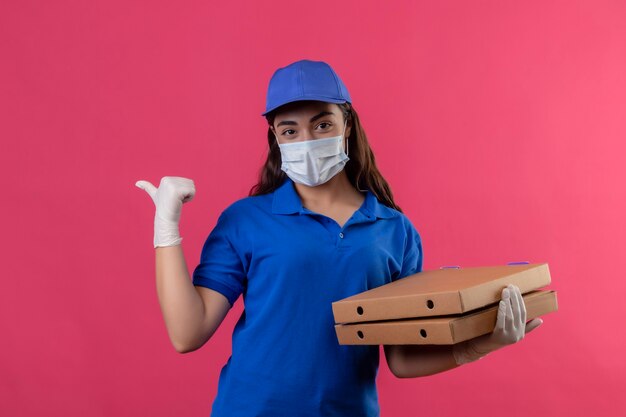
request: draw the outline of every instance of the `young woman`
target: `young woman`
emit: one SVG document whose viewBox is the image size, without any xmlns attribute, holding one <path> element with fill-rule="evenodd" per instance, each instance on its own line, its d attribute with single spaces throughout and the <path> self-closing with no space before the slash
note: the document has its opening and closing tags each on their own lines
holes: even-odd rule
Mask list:
<svg viewBox="0 0 626 417">
<path fill-rule="evenodd" d="M 203 247 L 201 259 L 190 279 L 184 259 L 178 227 L 182 204 L 191 200 L 196 193 L 192 179 L 164 176 L 158 188 L 143 180 L 136 184 L 147 191 L 156 203 L 155 232 L 157 291 L 169 336 L 178 353 L 199 349 L 212 336 L 238 297 L 242 294 L 245 308 L 233 331 L 232 354 L 220 373 L 217 396 L 212 407 L 212 416 L 379 416 L 379 408 L 375 381 L 379 364 L 379 346 L 338 345 L 330 303 L 421 271 L 423 264 L 422 240 L 418 232 L 395 203 L 390 187 L 377 168 L 374 157 L 345 84 L 327 63 L 317 61 L 301 60 L 277 70 L 270 81 L 264 115 L 268 122 L 268 154 L 258 182 L 247 197 L 236 201 L 223 211 Z M 526 311 L 518 287 L 504 289 L 494 333 L 452 346 L 384 346 L 385 357 L 392 372 L 399 377 L 414 377 L 435 374 L 477 359 L 494 350 L 517 341 L 542 322 L 539 318 L 526 324 Z"/>
</svg>

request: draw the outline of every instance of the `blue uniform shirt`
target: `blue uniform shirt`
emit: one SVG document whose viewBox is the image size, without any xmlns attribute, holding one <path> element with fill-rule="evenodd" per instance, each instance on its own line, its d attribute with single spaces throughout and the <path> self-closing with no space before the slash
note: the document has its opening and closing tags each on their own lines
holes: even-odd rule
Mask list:
<svg viewBox="0 0 626 417">
<path fill-rule="evenodd" d="M 287 178 L 273 193 L 239 199 L 223 211 L 203 247 L 200 261 L 193 273 L 193 284 L 210 288 L 223 294 L 232 305 L 242 294 L 245 308 L 233 331 L 232 354 L 220 373 L 217 395 L 212 406 L 212 417 L 293 416 L 379 416 L 379 407 L 375 381 L 379 364 L 379 346 L 338 345 L 331 303 L 421 271 L 423 262 L 421 237 L 405 215 L 380 203 L 374 194 L 368 190 L 362 205 L 341 228 L 333 219 L 304 208 L 291 180 Z"/>
</svg>

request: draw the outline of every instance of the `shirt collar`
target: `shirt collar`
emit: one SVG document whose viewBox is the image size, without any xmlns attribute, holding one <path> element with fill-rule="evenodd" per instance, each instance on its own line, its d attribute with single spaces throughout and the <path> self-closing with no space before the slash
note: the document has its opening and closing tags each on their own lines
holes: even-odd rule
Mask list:
<svg viewBox="0 0 626 417">
<path fill-rule="evenodd" d="M 292 180 L 287 177 L 279 187 L 274 191 L 273 196 L 272 213 L 279 214 L 299 214 L 303 213 L 303 207 Z M 359 211 L 367 217 L 390 218 L 397 216 L 397 212 L 391 208 L 386 206 L 380 202 L 372 192 L 368 190 L 365 197 L 365 200 Z"/>
<path fill-rule="evenodd" d="M 288 176 L 279 187 L 274 192 L 273 199 L 272 212 L 276 214 L 290 214 L 299 213 L 302 209 L 302 205 L 299 197 L 294 187 L 293 182 Z"/>
</svg>

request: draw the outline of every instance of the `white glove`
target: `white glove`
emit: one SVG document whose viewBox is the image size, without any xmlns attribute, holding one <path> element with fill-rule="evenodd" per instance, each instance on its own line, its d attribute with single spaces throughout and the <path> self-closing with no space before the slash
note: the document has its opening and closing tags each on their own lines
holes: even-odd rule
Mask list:
<svg viewBox="0 0 626 417">
<path fill-rule="evenodd" d="M 480 359 L 489 353 L 505 346 L 516 343 L 524 338 L 525 334 L 533 330 L 543 323 L 543 320 L 536 318 L 526 324 L 526 311 L 524 302 L 520 291 L 517 286 L 511 284 L 502 290 L 502 298 L 498 306 L 497 321 L 493 332 L 464 342 L 458 343 L 453 345 L 453 352 L 456 363 L 460 365 Z"/>
<path fill-rule="evenodd" d="M 160 247 L 173 246 L 180 244 L 182 240 L 179 233 L 179 221 L 183 203 L 187 202 L 192 200 L 196 192 L 193 180 L 181 177 L 163 177 L 161 181 L 158 189 L 148 181 L 141 180 L 136 182 L 136 186 L 146 191 L 152 199 L 156 207 L 154 226 L 154 248 Z"/>
</svg>

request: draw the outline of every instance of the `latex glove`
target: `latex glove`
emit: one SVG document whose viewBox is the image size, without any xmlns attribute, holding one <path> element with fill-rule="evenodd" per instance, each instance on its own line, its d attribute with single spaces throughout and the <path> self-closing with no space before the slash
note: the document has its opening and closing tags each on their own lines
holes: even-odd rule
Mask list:
<svg viewBox="0 0 626 417">
<path fill-rule="evenodd" d="M 193 180 L 181 177 L 175 177 L 167 176 L 162 178 L 158 189 L 148 181 L 142 180 L 136 182 L 136 186 L 146 191 L 152 199 L 156 207 L 154 226 L 154 247 L 176 246 L 182 242 L 179 231 L 179 222 L 183 203 L 191 201 L 195 195 L 196 190 Z"/>
<path fill-rule="evenodd" d="M 521 292 L 518 287 L 511 284 L 503 289 L 502 294 L 502 298 L 499 303 L 496 324 L 493 332 L 467 341 L 453 345 L 453 352 L 456 362 L 460 365 L 480 359 L 489 353 L 508 345 L 516 343 L 524 338 L 525 334 L 533 330 L 543 323 L 543 320 L 539 318 L 534 319 L 526 324 L 526 310 Z"/>
</svg>

